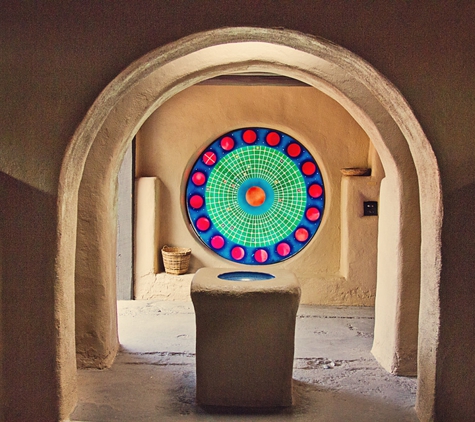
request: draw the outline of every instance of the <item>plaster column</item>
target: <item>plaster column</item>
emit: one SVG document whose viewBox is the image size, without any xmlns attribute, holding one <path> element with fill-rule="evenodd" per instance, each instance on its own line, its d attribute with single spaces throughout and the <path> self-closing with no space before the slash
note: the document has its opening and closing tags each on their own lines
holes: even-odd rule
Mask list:
<svg viewBox="0 0 475 422">
<path fill-rule="evenodd" d="M 159 221 L 158 217 L 159 203 L 159 186 L 160 180 L 156 177 L 143 177 L 136 180 L 135 213 L 135 226 L 134 283 L 134 297 L 140 299 L 147 296 L 148 289 L 155 281 L 155 275 L 159 270 L 158 252 L 159 234 Z"/>
<path fill-rule="evenodd" d="M 83 200 L 79 201 L 78 212 L 75 289 L 76 312 L 76 350 L 78 367 L 86 367 L 103 368 L 111 365 L 118 350 L 116 275 L 116 265 L 117 215 L 115 207 L 116 202 L 117 172 L 114 177 L 108 172 L 97 181 L 97 170 L 98 163 L 90 159 L 86 164 L 85 171 L 78 194 Z M 95 144 L 90 150 L 101 149 L 101 144 Z M 95 156 L 100 161 L 103 152 Z"/>
<path fill-rule="evenodd" d="M 370 177 L 343 176 L 341 183 L 341 274 L 345 279 L 349 289 L 357 295 L 365 306 L 374 306 L 374 301 L 376 290 L 376 271 L 378 228 L 378 216 L 364 216 L 363 206 L 365 201 L 379 201 L 379 182 Z"/>
<path fill-rule="evenodd" d="M 413 220 L 410 224 L 411 216 L 418 219 L 418 198 L 411 189 L 402 190 L 401 187 L 397 188 L 398 178 L 388 176 L 381 181 L 378 247 L 377 282 L 377 289 L 375 307 L 375 319 L 374 340 L 372 352 L 378 361 L 387 371 L 399 375 L 417 375 L 417 347 L 420 280 L 420 262 L 418 257 L 420 246 L 420 230 Z M 401 198 L 396 198 L 398 192 L 402 192 Z"/>
</svg>

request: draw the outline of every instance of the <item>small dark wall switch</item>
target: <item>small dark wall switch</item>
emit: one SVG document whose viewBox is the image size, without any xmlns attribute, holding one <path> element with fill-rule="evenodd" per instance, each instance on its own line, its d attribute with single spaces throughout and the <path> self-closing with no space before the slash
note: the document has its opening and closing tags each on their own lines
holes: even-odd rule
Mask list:
<svg viewBox="0 0 475 422">
<path fill-rule="evenodd" d="M 365 201 L 364 204 L 364 216 L 377 216 L 378 214 L 378 205 L 377 201 Z"/>
</svg>

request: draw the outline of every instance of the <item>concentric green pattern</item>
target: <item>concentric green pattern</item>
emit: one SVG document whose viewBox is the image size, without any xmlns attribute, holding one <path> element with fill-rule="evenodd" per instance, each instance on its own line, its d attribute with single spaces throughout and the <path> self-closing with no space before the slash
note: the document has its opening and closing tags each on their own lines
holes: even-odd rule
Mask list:
<svg viewBox="0 0 475 422">
<path fill-rule="evenodd" d="M 228 154 L 217 163 L 209 177 L 206 189 L 206 202 L 209 215 L 216 227 L 228 238 L 238 244 L 251 247 L 272 245 L 289 235 L 297 226 L 300 221 L 305 210 L 306 202 L 306 186 L 301 173 L 294 162 L 283 153 L 273 148 L 262 146 L 251 146 L 244 148 L 240 148 Z M 247 180 L 253 178 L 259 178 L 268 182 L 274 191 L 274 201 L 269 210 L 260 215 L 253 215 L 246 212 L 239 206 L 237 196 L 239 187 Z"/>
</svg>

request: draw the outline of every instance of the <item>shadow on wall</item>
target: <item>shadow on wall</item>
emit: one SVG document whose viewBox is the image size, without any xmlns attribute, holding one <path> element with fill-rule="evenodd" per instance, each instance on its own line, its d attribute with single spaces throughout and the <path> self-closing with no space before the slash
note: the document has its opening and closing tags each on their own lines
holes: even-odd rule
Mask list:
<svg viewBox="0 0 475 422">
<path fill-rule="evenodd" d="M 452 246 L 445 248 L 442 257 L 442 271 L 446 273 L 442 280 L 453 280 L 449 283 L 442 284 L 440 288 L 441 320 L 445 322 L 441 328 L 440 337 L 440 343 L 445 351 L 438 369 L 437 375 L 441 381 L 439 385 L 450 385 L 449 381 L 455 378 L 459 380 L 459 388 L 444 390 L 436 404 L 436 412 L 438 420 L 469 420 L 466 416 L 471 415 L 470 420 L 475 420 L 475 402 L 472 395 L 475 390 L 475 378 L 466 376 L 467 370 L 472 370 L 475 366 L 475 355 L 472 348 L 475 343 L 475 193 L 475 182 L 451 194 L 445 201 L 445 217 L 448 227 L 444 230 L 445 236 L 442 240 L 442 244 Z M 454 414 L 454 409 L 460 409 L 460 415 Z M 451 409 L 450 414 L 446 414 L 446 409 Z M 448 263 L 456 263 L 455 267 Z"/>
<path fill-rule="evenodd" d="M 59 405 L 52 400 L 44 400 L 45 396 L 53 397 L 56 395 L 55 362 L 56 349 L 54 303 L 54 280 L 44 278 L 48 275 L 54 274 L 55 254 L 56 230 L 56 223 L 43 217 L 56 214 L 56 198 L 8 176 L 0 172 L 0 239 L 1 243 L 0 280 L 9 283 L 2 282 L 0 307 L 1 339 L 8 337 L 7 341 L 1 343 L 1 370 L 0 379 L 5 387 L 0 402 L 2 406 L 0 420 L 17 420 L 19 414 L 26 418 L 25 409 L 35 409 L 35 414 L 28 415 L 30 420 L 35 420 L 40 415 L 54 415 Z M 16 257 L 30 257 L 29 262 L 21 262 Z M 45 388 L 51 391 L 45 395 Z"/>
<path fill-rule="evenodd" d="M 173 228 L 168 224 L 160 224 L 161 220 L 161 213 L 166 212 L 163 204 L 170 204 L 173 200 L 171 193 L 168 187 L 164 184 L 162 180 L 158 177 L 159 195 L 158 205 L 159 205 L 158 210 L 157 221 L 156 223 L 159 227 L 159 237 L 158 250 L 157 252 L 159 256 L 158 259 L 158 272 L 165 271 L 160 249 L 167 243 L 165 239 L 170 239 Z M 169 244 L 169 246 L 183 246 L 179 245 Z"/>
</svg>

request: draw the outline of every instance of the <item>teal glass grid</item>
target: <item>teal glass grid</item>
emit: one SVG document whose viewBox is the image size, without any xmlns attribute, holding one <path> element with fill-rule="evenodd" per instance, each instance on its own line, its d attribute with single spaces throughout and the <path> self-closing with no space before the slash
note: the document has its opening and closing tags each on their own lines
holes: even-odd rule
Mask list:
<svg viewBox="0 0 475 422">
<path fill-rule="evenodd" d="M 220 231 L 224 235 L 235 243 L 250 247 L 264 246 L 271 245 L 288 236 L 298 225 L 304 212 L 306 204 L 306 186 L 301 173 L 295 163 L 283 153 L 273 148 L 262 146 L 251 146 L 238 149 L 224 156 L 215 166 L 209 177 L 206 189 L 206 202 L 209 215 L 213 223 Z M 253 178 L 260 178 L 266 181 L 274 189 L 274 201 L 268 211 L 259 215 L 248 214 L 239 205 L 237 196 L 239 188 L 245 181 Z"/>
</svg>

